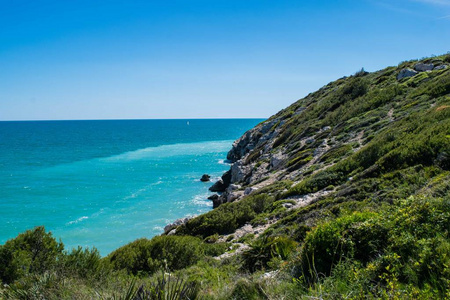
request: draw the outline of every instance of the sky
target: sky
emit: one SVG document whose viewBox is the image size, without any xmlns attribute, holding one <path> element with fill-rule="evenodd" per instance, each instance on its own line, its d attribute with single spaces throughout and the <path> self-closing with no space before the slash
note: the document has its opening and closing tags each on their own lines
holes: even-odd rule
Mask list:
<svg viewBox="0 0 450 300">
<path fill-rule="evenodd" d="M 402 61 L 447 53 L 450 49 L 450 0 L 315 0 L 311 1 L 289 0 L 202 0 L 124 1 L 118 0 L 100 1 L 90 0 L 56 1 L 34 0 L 0 0 L 0 120 L 129 119 L 200 118 L 266 118 L 331 81 L 354 73 L 363 67 L 369 72 L 397 64 Z"/>
</svg>

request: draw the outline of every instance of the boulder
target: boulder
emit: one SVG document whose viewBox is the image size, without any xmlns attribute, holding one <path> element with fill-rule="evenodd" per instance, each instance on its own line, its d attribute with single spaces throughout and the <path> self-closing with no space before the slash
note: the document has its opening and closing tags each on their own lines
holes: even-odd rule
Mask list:
<svg viewBox="0 0 450 300">
<path fill-rule="evenodd" d="M 217 182 L 212 185 L 209 189 L 211 192 L 224 192 L 226 189 L 226 187 L 222 179 L 219 179 Z"/>
<path fill-rule="evenodd" d="M 205 182 L 211 181 L 210 180 L 210 175 L 206 174 L 203 174 L 200 180 L 200 181 Z"/>
<path fill-rule="evenodd" d="M 231 181 L 231 170 L 226 171 L 221 177 L 223 182 L 226 188 L 227 187 L 230 185 Z"/>
<path fill-rule="evenodd" d="M 181 225 L 183 225 L 187 223 L 192 217 L 184 217 L 186 218 L 181 218 L 176 220 L 172 223 L 169 224 L 164 227 L 164 233 L 167 234 L 177 227 Z"/>
<path fill-rule="evenodd" d="M 219 195 L 218 194 L 214 194 L 212 195 L 207 198 L 208 200 L 212 200 L 213 201 L 218 199 L 219 197 Z"/>
<path fill-rule="evenodd" d="M 248 167 L 244 166 L 243 162 L 241 161 L 237 161 L 239 162 L 234 163 L 231 168 L 231 182 L 235 183 L 238 182 L 243 182 L 244 180 L 247 176 L 248 171 Z"/>
<path fill-rule="evenodd" d="M 231 183 L 227 189 L 228 193 L 229 192 L 240 189 L 241 187 L 240 185 L 232 184 Z"/>
<path fill-rule="evenodd" d="M 274 169 L 276 169 L 285 161 L 286 157 L 280 152 L 273 154 L 271 158 L 270 159 L 270 166 Z"/>
<path fill-rule="evenodd" d="M 232 202 L 238 199 L 242 196 L 243 196 L 243 191 L 234 191 L 229 193 L 228 192 L 226 202 Z"/>
<path fill-rule="evenodd" d="M 421 72 L 432 70 L 433 70 L 434 66 L 432 63 L 428 64 L 421 63 L 417 63 L 414 67 L 414 70 Z"/>
<path fill-rule="evenodd" d="M 439 65 L 441 66 L 437 66 L 433 69 L 436 70 L 440 70 L 445 69 L 449 66 L 445 65 Z"/>
<path fill-rule="evenodd" d="M 213 201 L 213 208 L 217 208 L 218 207 L 225 202 L 226 202 L 226 198 L 225 200 L 224 197 L 220 196 L 218 197 L 211 201 Z"/>
<path fill-rule="evenodd" d="M 400 80 L 404 78 L 415 76 L 418 72 L 414 70 L 407 68 L 403 69 L 402 69 L 397 76 L 397 80 Z"/>
<path fill-rule="evenodd" d="M 244 195 L 248 195 L 257 190 L 257 188 L 251 187 L 247 187 L 244 192 Z"/>
</svg>

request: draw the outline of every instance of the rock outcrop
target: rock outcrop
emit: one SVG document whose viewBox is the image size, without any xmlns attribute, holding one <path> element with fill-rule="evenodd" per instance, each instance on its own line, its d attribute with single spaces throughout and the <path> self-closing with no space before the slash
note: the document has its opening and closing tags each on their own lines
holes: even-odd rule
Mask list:
<svg viewBox="0 0 450 300">
<path fill-rule="evenodd" d="M 397 80 L 400 80 L 404 78 L 415 76 L 418 72 L 414 70 L 407 68 L 403 69 L 402 69 L 397 76 Z"/>
<path fill-rule="evenodd" d="M 181 218 L 176 220 L 172 223 L 169 224 L 164 227 L 164 233 L 167 234 L 174 234 L 174 232 L 171 232 L 177 227 L 181 225 L 183 225 L 187 223 L 192 217 L 184 217 L 186 218 Z"/>
<path fill-rule="evenodd" d="M 433 70 L 434 66 L 435 65 L 431 63 L 427 64 L 423 63 L 418 63 L 414 66 L 414 70 L 419 71 L 417 72 L 421 72 Z"/>
</svg>

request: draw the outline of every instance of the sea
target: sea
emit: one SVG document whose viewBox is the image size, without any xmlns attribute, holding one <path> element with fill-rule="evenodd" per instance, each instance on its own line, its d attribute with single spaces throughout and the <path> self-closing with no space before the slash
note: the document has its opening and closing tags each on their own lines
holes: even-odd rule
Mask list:
<svg viewBox="0 0 450 300">
<path fill-rule="evenodd" d="M 197 215 L 212 210 L 212 202 L 206 198 L 212 193 L 207 189 L 230 167 L 226 160 L 226 155 L 234 141 L 246 131 L 259 123 L 263 119 L 196 119 L 178 120 L 97 120 L 75 121 L 26 121 L 0 122 L 0 244 L 35 226 L 43 226 L 65 244 L 66 251 L 76 247 L 96 247 L 103 256 L 133 240 L 144 237 L 149 238 L 162 233 L 165 225 L 181 217 Z M 202 174 L 211 175 L 211 182 L 200 182 Z"/>
</svg>

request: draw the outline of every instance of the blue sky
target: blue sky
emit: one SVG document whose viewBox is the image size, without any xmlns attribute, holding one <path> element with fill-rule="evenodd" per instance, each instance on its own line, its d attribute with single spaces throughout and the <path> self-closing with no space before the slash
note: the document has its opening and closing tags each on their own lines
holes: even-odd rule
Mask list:
<svg viewBox="0 0 450 300">
<path fill-rule="evenodd" d="M 267 117 L 333 80 L 353 73 L 362 67 L 370 72 L 405 60 L 450 52 L 450 0 L 373 0 L 345 1 L 234 0 L 94 1 L 44 1 L 0 0 L 0 120 L 176 118 L 216 118 Z"/>
</svg>

